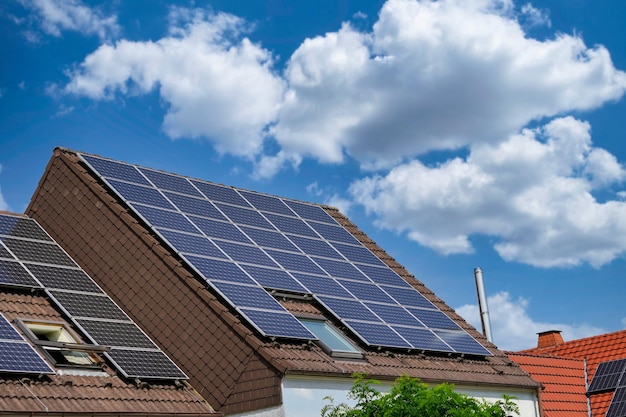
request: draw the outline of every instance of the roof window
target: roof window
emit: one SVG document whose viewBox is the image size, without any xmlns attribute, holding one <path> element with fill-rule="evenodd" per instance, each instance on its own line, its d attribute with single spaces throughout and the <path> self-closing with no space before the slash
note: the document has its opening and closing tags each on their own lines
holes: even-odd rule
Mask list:
<svg viewBox="0 0 626 417">
<path fill-rule="evenodd" d="M 363 357 L 363 353 L 346 338 L 341 332 L 334 328 L 331 324 L 324 320 L 318 320 L 306 318 L 298 318 L 299 321 L 311 332 L 319 339 L 319 343 L 323 350 L 334 357 L 339 357 L 360 359 Z"/>
</svg>

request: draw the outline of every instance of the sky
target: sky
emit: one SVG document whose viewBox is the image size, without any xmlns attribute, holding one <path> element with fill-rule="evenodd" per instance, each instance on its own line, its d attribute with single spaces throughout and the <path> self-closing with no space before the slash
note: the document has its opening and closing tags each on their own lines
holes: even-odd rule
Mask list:
<svg viewBox="0 0 626 417">
<path fill-rule="evenodd" d="M 8 0 L 0 8 L 0 210 L 24 212 L 55 147 L 59 146 L 193 177 L 285 197 L 337 206 L 360 228 L 473 325 L 480 329 L 473 269 L 483 269 L 494 343 L 506 351 L 535 347 L 538 331 L 561 330 L 566 341 L 626 328 L 626 184 L 626 43 L 626 1 L 543 0 L 530 3 L 507 0 L 419 0 L 358 1 L 348 0 L 163 1 Z"/>
</svg>

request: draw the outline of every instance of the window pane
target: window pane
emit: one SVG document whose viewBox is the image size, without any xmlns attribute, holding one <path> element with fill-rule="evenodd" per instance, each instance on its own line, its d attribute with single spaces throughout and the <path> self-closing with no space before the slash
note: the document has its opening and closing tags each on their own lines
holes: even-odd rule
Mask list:
<svg viewBox="0 0 626 417">
<path fill-rule="evenodd" d="M 320 321 L 300 319 L 301 323 L 310 331 L 314 334 L 326 345 L 333 351 L 356 352 L 361 352 L 347 341 L 344 337 L 331 327 L 325 321 Z"/>
</svg>

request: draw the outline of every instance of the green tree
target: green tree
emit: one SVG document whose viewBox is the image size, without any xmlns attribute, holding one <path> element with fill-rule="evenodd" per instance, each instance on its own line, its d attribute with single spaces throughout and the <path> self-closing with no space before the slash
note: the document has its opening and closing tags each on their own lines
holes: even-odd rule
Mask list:
<svg viewBox="0 0 626 417">
<path fill-rule="evenodd" d="M 336 405 L 331 397 L 325 397 L 329 403 L 322 408 L 321 417 L 471 417 L 508 417 L 519 413 L 518 406 L 513 402 L 513 398 L 505 395 L 503 399 L 494 403 L 490 403 L 455 392 L 453 385 L 444 383 L 432 388 L 415 378 L 404 376 L 397 379 L 388 394 L 381 393 L 371 386 L 379 382 L 374 380 L 367 380 L 361 375 L 357 375 L 352 388 L 348 394 L 348 398 L 356 401 L 355 407 L 351 407 L 344 403 Z"/>
</svg>

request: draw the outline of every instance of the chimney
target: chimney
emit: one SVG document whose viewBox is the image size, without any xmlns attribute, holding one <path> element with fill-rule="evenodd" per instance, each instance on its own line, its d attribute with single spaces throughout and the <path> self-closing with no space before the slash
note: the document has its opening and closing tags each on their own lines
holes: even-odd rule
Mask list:
<svg viewBox="0 0 626 417">
<path fill-rule="evenodd" d="M 564 343 L 560 330 L 548 330 L 550 331 L 538 332 L 538 341 L 537 348 L 543 348 L 554 347 Z"/>
<path fill-rule="evenodd" d="M 491 326 L 488 309 L 487 300 L 484 289 L 482 270 L 480 267 L 474 269 L 475 280 L 477 291 L 478 299 L 480 316 L 483 333 L 489 342 L 493 342 L 491 330 Z"/>
</svg>

